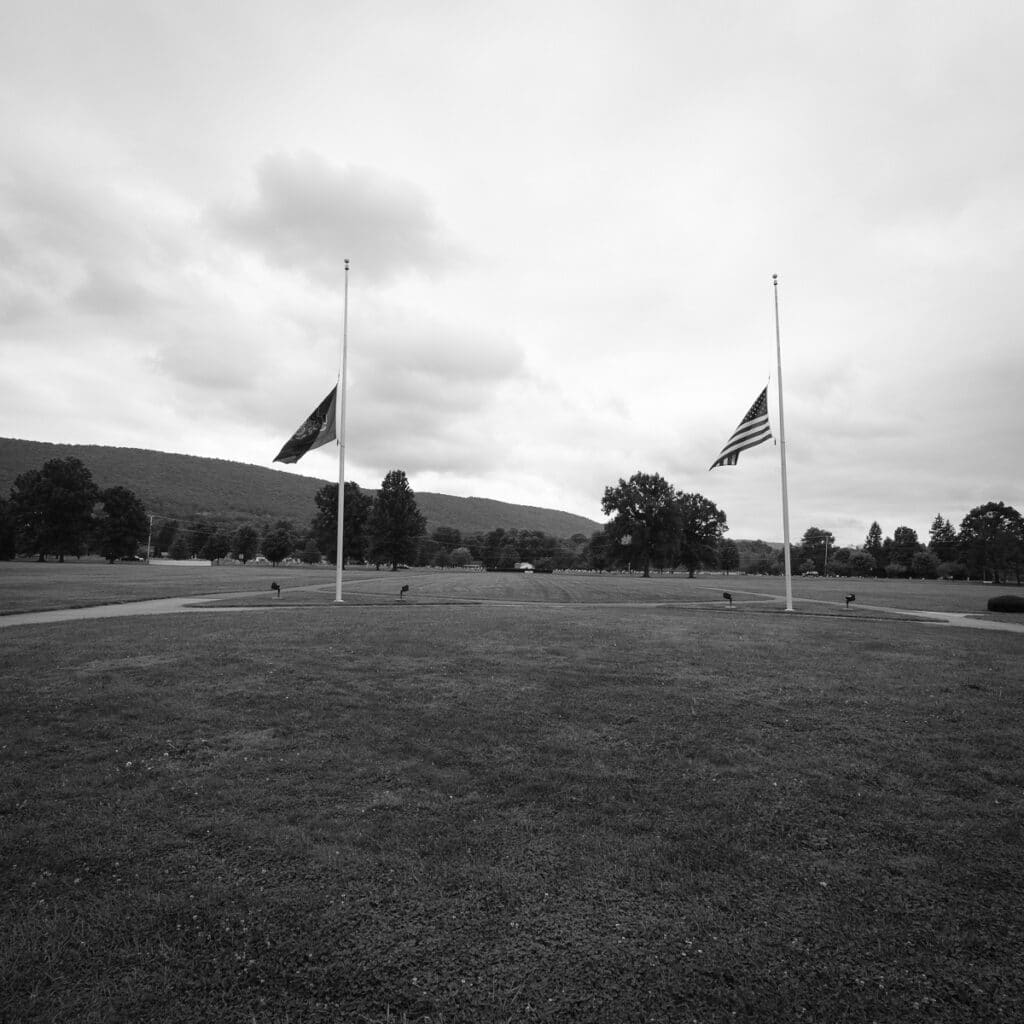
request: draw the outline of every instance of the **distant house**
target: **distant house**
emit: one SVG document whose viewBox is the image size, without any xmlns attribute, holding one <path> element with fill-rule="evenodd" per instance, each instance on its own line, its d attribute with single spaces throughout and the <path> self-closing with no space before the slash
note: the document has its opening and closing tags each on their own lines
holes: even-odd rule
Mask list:
<svg viewBox="0 0 1024 1024">
<path fill-rule="evenodd" d="M 534 564 L 527 562 L 517 562 L 514 566 L 514 570 L 529 573 L 534 572 Z"/>
</svg>

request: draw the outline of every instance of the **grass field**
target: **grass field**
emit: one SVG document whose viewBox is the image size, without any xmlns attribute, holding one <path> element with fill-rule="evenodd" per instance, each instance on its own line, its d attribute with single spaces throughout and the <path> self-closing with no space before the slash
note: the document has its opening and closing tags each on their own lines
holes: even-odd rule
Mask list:
<svg viewBox="0 0 1024 1024">
<path fill-rule="evenodd" d="M 30 561 L 0 562 L 0 615 L 64 608 L 84 607 L 106 603 L 132 602 L 197 594 L 268 590 L 273 580 L 292 586 L 322 583 L 333 586 L 334 576 L 333 567 L 315 568 L 249 566 L 170 566 L 157 564 L 125 563 L 110 565 L 103 561 L 85 560 L 61 564 Z"/>
<path fill-rule="evenodd" d="M 0 631 L 0 881 L 0 1021 L 434 1022 L 1015 1021 L 1024 1018 L 1024 707 L 1021 634 L 947 628 L 857 606 L 982 612 L 991 588 L 857 582 L 858 603 L 846 610 L 840 583 L 797 580 L 797 614 L 781 612 L 772 580 L 368 573 L 346 577 L 346 605 L 333 606 L 333 576 L 206 570 L 192 592 L 237 594 L 252 588 L 266 608 L 18 626 Z M 71 570 L 96 571 L 87 586 L 104 601 L 129 597 L 122 568 L 134 573 L 130 596 L 170 596 L 154 567 L 15 566 L 0 566 L 0 593 L 23 593 L 22 610 L 80 600 Z M 273 577 L 286 587 L 279 600 L 264 592 Z"/>
<path fill-rule="evenodd" d="M 0 615 L 64 608 L 210 594 L 248 595 L 246 604 L 266 602 L 332 604 L 336 583 L 333 567 L 201 566 L 191 567 L 136 564 L 111 564 L 89 560 L 58 564 L 29 561 L 0 562 Z M 603 604 L 665 603 L 722 605 L 722 591 L 732 592 L 737 605 L 750 609 L 758 603 L 774 611 L 785 592 L 782 578 L 709 575 L 690 580 L 683 574 L 654 575 L 651 579 L 625 574 L 569 574 L 470 573 L 435 570 L 412 570 L 395 573 L 352 568 L 344 573 L 345 600 L 358 603 L 396 600 L 401 584 L 410 584 L 409 602 L 490 601 Z M 1003 591 L 985 584 L 942 581 L 846 580 L 797 577 L 793 582 L 794 606 L 804 612 L 834 611 L 837 607 L 856 617 L 865 606 L 956 613 L 985 616 L 988 598 Z M 994 617 L 1009 622 L 1022 621 L 1024 617 L 1002 614 Z M 284 588 L 276 600 L 270 588 L 272 581 Z M 853 591 L 858 599 L 847 608 L 844 596 Z M 225 603 L 239 603 L 236 597 L 225 597 Z M 1006 592 L 1017 593 L 1019 588 L 1010 586 Z"/>
</svg>

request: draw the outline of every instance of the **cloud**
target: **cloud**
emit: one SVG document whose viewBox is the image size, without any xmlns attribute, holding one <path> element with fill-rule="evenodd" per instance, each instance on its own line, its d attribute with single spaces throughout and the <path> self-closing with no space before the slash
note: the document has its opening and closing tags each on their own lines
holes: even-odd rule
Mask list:
<svg viewBox="0 0 1024 1024">
<path fill-rule="evenodd" d="M 185 195 L 148 189 L 140 179 L 80 184 L 59 176 L 7 175 L 0 218 L 0 250 L 6 253 L 0 285 L 21 321 L 0 339 L 14 366 L 27 375 L 60 366 L 70 392 L 68 413 L 80 422 L 106 422 L 76 439 L 102 443 L 153 430 L 157 447 L 226 455 L 235 436 L 252 433 L 246 445 L 258 451 L 265 433 L 272 443 L 287 436 L 325 391 L 336 373 L 342 306 L 337 281 L 327 282 L 327 269 L 344 251 L 332 246 L 333 233 L 312 216 L 318 208 L 328 227 L 346 220 L 374 244 L 362 258 L 350 364 L 350 432 L 363 463 L 373 467 L 461 467 L 466 474 L 487 469 L 490 452 L 488 410 L 500 411 L 510 389 L 529 377 L 523 348 L 509 332 L 480 324 L 478 315 L 466 308 L 444 311 L 443 289 L 407 287 L 395 280 L 399 272 L 450 254 L 424 196 L 412 186 L 366 170 L 336 172 L 318 158 L 269 160 L 262 165 L 260 201 L 227 227 Z M 239 232 L 266 245 L 282 241 L 283 258 L 262 260 L 262 253 L 238 244 Z M 149 400 L 160 405 L 149 424 L 141 414 L 134 432 L 124 426 Z M 87 373 L 77 361 L 88 352 L 102 353 L 102 365 Z M 157 420 L 179 421 L 179 427 L 158 425 Z M 282 273 L 283 263 L 303 274 Z M 132 380 L 130 393 L 118 380 Z"/>
<path fill-rule="evenodd" d="M 424 193 L 413 184 L 363 166 L 336 167 L 318 155 L 308 152 L 294 156 L 280 154 L 264 158 L 257 171 L 257 194 L 251 202 L 216 206 L 210 212 L 211 221 L 228 237 L 259 252 L 272 265 L 303 272 L 320 283 L 338 287 L 344 276 L 344 259 L 351 259 L 361 274 L 378 283 L 389 282 L 410 270 L 429 274 L 458 260 L 457 248 L 445 236 Z"/>
<path fill-rule="evenodd" d="M 349 421 L 352 449 L 363 463 L 385 469 L 400 465 L 408 471 L 427 470 L 442 474 L 449 470 L 463 474 L 487 472 L 499 447 L 496 436 L 530 377 L 524 351 L 514 337 L 495 328 L 394 308 L 384 299 L 372 300 L 349 343 Z"/>
<path fill-rule="evenodd" d="M 153 305 L 173 297 L 174 279 L 167 272 L 178 268 L 186 259 L 189 224 L 182 224 L 181 211 L 159 193 L 84 177 L 74 181 L 51 170 L 21 168 L 15 162 L 0 182 L 0 255 L 3 261 L 1 306 L 18 310 L 17 319 L 22 328 L 80 314 L 117 318 L 152 312 Z"/>
<path fill-rule="evenodd" d="M 88 216 L 87 207 L 69 186 L 41 175 L 33 175 L 15 166 L 8 168 L 0 183 L 0 255 L 2 262 L 0 278 L 0 316 L 8 323 L 28 324 L 65 298 L 83 276 L 80 269 L 81 253 L 94 245 L 96 221 Z"/>
<path fill-rule="evenodd" d="M 70 294 L 69 303 L 84 313 L 108 316 L 134 315 L 151 308 L 155 299 L 151 291 L 123 275 L 116 275 L 106 268 L 91 267 L 86 270 L 86 279 Z"/>
</svg>

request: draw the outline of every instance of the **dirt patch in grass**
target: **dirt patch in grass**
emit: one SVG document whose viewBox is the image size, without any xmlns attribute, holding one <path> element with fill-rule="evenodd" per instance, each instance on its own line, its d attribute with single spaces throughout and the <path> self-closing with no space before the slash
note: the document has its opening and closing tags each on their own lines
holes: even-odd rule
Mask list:
<svg viewBox="0 0 1024 1024">
<path fill-rule="evenodd" d="M 695 608 L 487 605 L 346 606 L 294 608 L 281 617 L 191 615 L 20 628 L 5 633 L 0 706 L 0 881 L 3 885 L 0 1019 L 24 1021 L 701 1021 L 945 1021 L 1018 1019 L 1024 1010 L 1021 913 L 1024 712 L 1016 635 L 926 629 L 917 624 Z"/>
</svg>

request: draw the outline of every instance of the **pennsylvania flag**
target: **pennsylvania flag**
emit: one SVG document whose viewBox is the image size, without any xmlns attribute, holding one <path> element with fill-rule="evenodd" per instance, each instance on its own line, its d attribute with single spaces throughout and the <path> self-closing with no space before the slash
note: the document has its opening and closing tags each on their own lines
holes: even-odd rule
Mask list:
<svg viewBox="0 0 1024 1024">
<path fill-rule="evenodd" d="M 737 465 L 739 453 L 772 438 L 768 420 L 767 399 L 767 386 L 761 393 L 742 420 L 709 470 L 718 466 Z"/>
<path fill-rule="evenodd" d="M 336 409 L 337 387 L 336 385 L 325 398 L 296 431 L 273 461 L 287 463 L 295 463 L 306 453 L 331 441 L 336 439 Z"/>
</svg>

